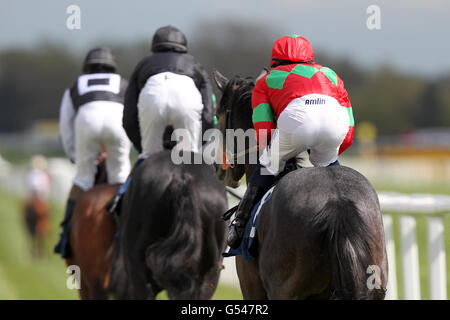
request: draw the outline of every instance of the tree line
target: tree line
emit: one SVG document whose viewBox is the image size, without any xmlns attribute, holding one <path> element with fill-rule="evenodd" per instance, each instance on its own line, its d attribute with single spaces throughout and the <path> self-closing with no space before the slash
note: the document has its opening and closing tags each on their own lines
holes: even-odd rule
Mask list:
<svg viewBox="0 0 450 320">
<path fill-rule="evenodd" d="M 404 74 L 386 64 L 370 69 L 354 63 L 349 59 L 332 57 L 319 48 L 315 48 L 317 63 L 328 66 L 337 72 L 344 81 L 353 107 L 356 124 L 361 121 L 371 121 L 381 134 L 395 134 L 425 127 L 450 127 L 450 69 L 448 74 L 439 78 L 427 79 L 411 74 Z M 58 118 L 60 100 L 65 89 L 71 86 L 80 73 L 84 56 L 79 53 L 73 53 L 67 47 L 52 43 L 43 43 L 34 49 L 11 49 L 0 51 L 0 133 L 11 132 L 21 132 L 27 130 L 35 120 Z M 207 21 L 200 24 L 188 41 L 189 50 L 204 66 L 210 75 L 215 67 L 227 76 L 238 75 L 256 77 L 264 67 L 268 67 L 273 42 L 281 34 L 268 30 L 261 30 L 261 26 L 225 21 L 219 22 Z M 148 38 L 134 43 L 99 43 L 92 46 L 107 45 L 113 49 L 119 66 L 119 71 L 125 78 L 129 78 L 137 62 L 150 53 L 151 33 Z"/>
</svg>

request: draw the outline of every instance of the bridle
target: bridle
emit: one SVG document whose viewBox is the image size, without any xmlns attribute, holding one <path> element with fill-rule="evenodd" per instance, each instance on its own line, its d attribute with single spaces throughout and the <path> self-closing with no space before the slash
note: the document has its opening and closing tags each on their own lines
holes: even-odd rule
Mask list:
<svg viewBox="0 0 450 320">
<path fill-rule="evenodd" d="M 234 168 L 237 161 L 240 157 L 245 156 L 249 154 L 258 150 L 258 148 L 255 144 L 255 146 L 248 148 L 240 152 L 235 152 L 233 149 L 233 152 L 229 151 L 226 147 L 225 154 L 223 161 L 225 161 L 228 159 L 232 160 L 232 163 L 230 164 L 230 168 Z M 225 117 L 226 115 L 225 124 L 225 135 L 228 129 L 233 129 L 232 124 L 232 109 L 231 107 L 228 103 L 225 108 Z M 234 143 L 234 148 L 236 148 L 237 143 Z"/>
</svg>

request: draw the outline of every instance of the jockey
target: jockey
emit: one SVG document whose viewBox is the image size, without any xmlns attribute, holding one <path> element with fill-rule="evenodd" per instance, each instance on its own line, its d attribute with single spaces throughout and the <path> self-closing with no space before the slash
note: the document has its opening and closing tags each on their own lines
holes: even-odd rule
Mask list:
<svg viewBox="0 0 450 320">
<path fill-rule="evenodd" d="M 31 158 L 30 165 L 30 169 L 27 174 L 26 179 L 26 183 L 29 194 L 31 198 L 37 198 L 45 202 L 47 201 L 51 190 L 52 179 L 47 169 L 47 162 L 45 158 L 41 155 L 36 155 Z"/>
<path fill-rule="evenodd" d="M 172 26 L 166 26 L 158 29 L 153 36 L 151 51 L 154 53 L 140 61 L 131 77 L 129 86 L 126 92 L 123 125 L 131 141 L 140 154 L 140 158 L 146 158 L 152 154 L 163 150 L 162 138 L 165 128 L 170 125 L 175 129 L 186 129 L 190 141 L 183 141 L 190 146 L 189 151 L 198 152 L 202 141 L 202 131 L 213 127 L 213 96 L 212 87 L 207 74 L 203 68 L 195 58 L 187 53 L 187 41 L 185 35 L 179 30 Z"/>
<path fill-rule="evenodd" d="M 130 164 L 129 155 L 131 144 L 122 126 L 124 92 L 128 83 L 116 72 L 116 61 L 109 48 L 101 47 L 90 50 L 85 59 L 82 75 L 78 77 L 73 86 L 65 91 L 61 104 L 60 113 L 60 134 L 64 151 L 72 162 L 76 164 L 77 169 L 72 188 L 69 194 L 64 220 L 61 224 L 63 228 L 59 241 L 54 250 L 65 258 L 70 255 L 69 238 L 71 219 L 76 202 L 82 194 L 94 185 L 96 170 L 95 160 L 103 147 L 107 152 L 106 165 L 108 184 L 122 184 L 126 179 L 130 170 Z"/>
<path fill-rule="evenodd" d="M 206 72 L 197 60 L 187 52 L 187 41 L 185 35 L 178 29 L 172 26 L 166 26 L 158 29 L 153 36 L 151 49 L 153 54 L 140 61 L 132 74 L 128 88 L 125 95 L 125 103 L 123 125 L 128 136 L 140 154 L 134 168 L 144 159 L 153 154 L 163 150 L 163 137 L 166 127 L 171 126 L 175 129 L 185 129 L 184 139 L 182 148 L 186 151 L 199 152 L 202 144 L 202 133 L 214 126 L 214 108 L 215 98 L 209 78 Z M 108 210 L 114 213 L 131 180 L 131 176 L 119 191 Z"/>
<path fill-rule="evenodd" d="M 331 165 L 339 165 L 337 157 L 353 143 L 354 123 L 351 104 L 343 82 L 333 70 L 315 63 L 312 46 L 305 38 L 297 35 L 291 35 L 280 38 L 275 42 L 272 52 L 271 71 L 258 79 L 252 94 L 253 121 L 260 150 L 264 149 L 259 159 L 259 164 L 250 178 L 247 190 L 237 210 L 229 231 L 227 241 L 231 248 L 237 248 L 240 244 L 251 209 L 257 200 L 274 182 L 275 178 L 284 168 L 287 161 L 305 151 L 310 152 L 310 161 L 315 166 L 323 167 Z"/>
</svg>

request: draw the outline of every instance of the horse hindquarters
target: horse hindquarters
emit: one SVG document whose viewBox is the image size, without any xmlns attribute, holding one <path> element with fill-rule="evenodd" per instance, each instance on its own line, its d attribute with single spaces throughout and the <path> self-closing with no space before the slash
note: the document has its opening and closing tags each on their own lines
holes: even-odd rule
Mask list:
<svg viewBox="0 0 450 320">
<path fill-rule="evenodd" d="M 152 278 L 159 287 L 167 290 L 168 296 L 172 299 L 200 299 L 201 285 L 199 270 L 201 261 L 202 245 L 202 224 L 196 196 L 192 189 L 193 177 L 189 174 L 185 173 L 180 175 L 174 175 L 171 182 L 160 199 L 161 203 L 168 204 L 172 221 L 172 227 L 168 236 L 161 241 L 150 245 L 147 249 L 145 259 L 147 267 L 150 269 Z"/>
<path fill-rule="evenodd" d="M 82 290 L 80 293 L 82 299 L 108 299 L 106 288 L 107 280 L 109 276 L 111 260 L 110 251 L 113 243 L 115 228 L 114 222 L 111 216 L 106 213 L 106 207 L 109 201 L 117 191 L 119 185 L 99 185 L 91 189 L 82 195 L 77 204 L 74 210 L 72 221 L 72 229 L 70 235 L 70 240 L 73 256 L 66 260 L 68 264 L 75 264 L 79 266 L 81 271 Z"/>
<path fill-rule="evenodd" d="M 342 197 L 341 199 L 329 200 L 313 219 L 313 223 L 320 232 L 319 241 L 323 251 L 328 251 L 331 268 L 331 284 L 330 282 L 331 299 L 384 299 L 384 290 L 374 290 L 367 285 L 367 281 L 369 276 L 366 271 L 370 265 L 378 264 L 382 265 L 384 261 L 375 261 L 375 259 L 382 258 L 383 255 L 373 249 L 378 247 L 375 242 L 375 239 L 379 238 L 373 226 L 369 226 L 358 209 L 354 201 Z"/>
<path fill-rule="evenodd" d="M 263 209 L 262 214 L 270 216 L 270 223 L 260 221 L 259 226 L 266 228 L 257 232 L 262 244 L 258 263 L 262 281 L 269 299 L 384 299 L 384 292 L 380 290 L 370 290 L 366 284 L 370 274 L 365 273 L 370 265 L 379 265 L 382 273 L 381 287 L 385 287 L 387 276 L 387 266 L 384 251 L 383 235 L 373 226 L 366 223 L 369 215 L 371 222 L 375 222 L 374 218 L 377 214 L 381 217 L 380 212 L 364 212 L 364 219 L 352 200 L 342 198 L 328 201 L 315 213 L 309 209 L 301 211 L 295 210 L 291 212 L 289 206 L 283 206 L 278 198 L 274 195 L 271 200 L 278 202 L 267 209 Z"/>
</svg>

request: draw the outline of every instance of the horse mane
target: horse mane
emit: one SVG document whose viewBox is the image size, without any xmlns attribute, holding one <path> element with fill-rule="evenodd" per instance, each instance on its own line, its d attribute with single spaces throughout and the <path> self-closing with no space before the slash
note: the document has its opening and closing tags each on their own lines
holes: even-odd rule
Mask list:
<svg viewBox="0 0 450 320">
<path fill-rule="evenodd" d="M 223 91 L 223 96 L 218 111 L 220 113 L 225 112 L 225 108 L 227 104 L 231 104 L 232 106 L 236 106 L 240 109 L 250 109 L 251 112 L 251 103 L 252 91 L 255 85 L 255 80 L 251 77 L 243 77 L 236 75 L 228 82 Z"/>
</svg>

